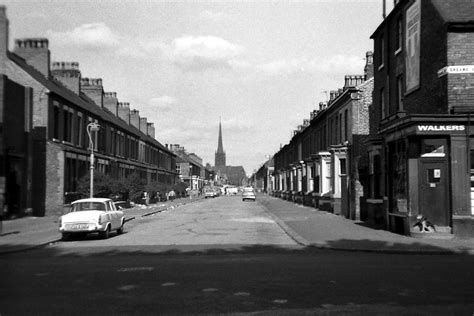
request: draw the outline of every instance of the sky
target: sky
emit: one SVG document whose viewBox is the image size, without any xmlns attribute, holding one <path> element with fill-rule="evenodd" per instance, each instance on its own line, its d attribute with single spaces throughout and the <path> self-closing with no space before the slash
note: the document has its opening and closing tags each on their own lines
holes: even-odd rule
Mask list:
<svg viewBox="0 0 474 316">
<path fill-rule="evenodd" d="M 89 0 L 70 1 L 62 0 L 2 1 L 6 7 L 10 25 L 10 50 L 16 38 L 48 38 L 52 61 L 78 61 L 82 77 L 102 79 L 105 92 L 116 92 L 119 102 L 129 102 L 130 106 L 155 125 L 157 140 L 163 144 L 180 144 L 190 153 L 194 153 L 203 159 L 203 164 L 214 164 L 214 155 L 217 148 L 219 121 L 222 125 L 223 143 L 228 165 L 243 166 L 248 175 L 257 169 L 291 139 L 293 131 L 307 119 L 319 103 L 327 100 L 329 91 L 344 87 L 344 75 L 363 74 L 366 51 L 373 51 L 373 42 L 370 37 L 382 20 L 382 0 L 271 0 L 264 1 L 250 0 L 167 0 L 107 0 L 103 1 Z"/>
</svg>

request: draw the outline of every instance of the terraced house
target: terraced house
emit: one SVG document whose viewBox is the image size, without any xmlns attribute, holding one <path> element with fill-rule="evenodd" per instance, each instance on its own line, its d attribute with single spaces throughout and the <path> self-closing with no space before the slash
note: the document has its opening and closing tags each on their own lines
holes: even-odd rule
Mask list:
<svg viewBox="0 0 474 316">
<path fill-rule="evenodd" d="M 363 195 L 365 176 L 367 172 L 367 163 L 365 145 L 365 141 L 369 134 L 369 120 L 368 109 L 372 101 L 373 77 L 372 52 L 367 52 L 366 57 L 365 75 L 349 75 L 345 77 L 345 86 L 337 91 L 331 91 L 329 101 L 325 103 L 321 102 L 319 109 L 315 110 L 310 114 L 310 118 L 298 127 L 289 143 L 281 148 L 274 156 L 275 194 L 281 198 L 312 206 L 351 218 L 360 218 L 367 215 L 361 212 L 359 200 Z"/>
<path fill-rule="evenodd" d="M 366 207 L 384 221 L 390 230 L 404 234 L 415 234 L 420 233 L 414 227 L 420 216 L 428 219 L 437 228 L 431 235 L 462 236 L 474 236 L 474 143 L 472 117 L 474 110 L 474 7 L 473 1 L 457 0 L 405 0 L 395 2 L 395 7 L 372 35 L 374 42 L 374 101 L 371 110 L 371 139 L 369 144 L 370 176 L 370 188 Z"/>
<path fill-rule="evenodd" d="M 67 194 L 76 190 L 78 179 L 89 172 L 90 162 L 91 140 L 94 147 L 95 157 L 94 165 L 96 170 L 115 178 L 121 179 L 132 173 L 137 173 L 149 183 L 155 181 L 174 185 L 176 179 L 176 155 L 155 139 L 155 126 L 135 110 L 131 110 L 128 103 L 118 101 L 116 92 L 104 92 L 101 79 L 82 78 L 78 62 L 51 62 L 47 39 L 40 38 L 16 40 L 13 52 L 8 51 L 8 23 L 5 7 L 0 7 L 0 76 L 1 133 L 0 188 L 5 195 L 4 203 L 10 214 L 15 213 L 19 216 L 30 213 L 39 216 L 60 213 Z"/>
</svg>

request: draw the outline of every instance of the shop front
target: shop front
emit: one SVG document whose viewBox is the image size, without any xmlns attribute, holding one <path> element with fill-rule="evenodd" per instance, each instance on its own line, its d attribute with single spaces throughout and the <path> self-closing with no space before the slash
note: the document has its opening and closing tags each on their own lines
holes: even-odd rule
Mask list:
<svg viewBox="0 0 474 316">
<path fill-rule="evenodd" d="M 470 137 L 469 126 L 466 121 L 458 120 L 447 120 L 440 122 L 421 120 L 410 120 L 403 125 L 399 125 L 386 130 L 384 140 L 385 171 L 386 177 L 387 223 L 389 230 L 406 235 L 432 235 L 445 236 L 460 235 L 464 236 L 473 231 L 473 214 L 471 202 L 471 174 L 474 170 L 474 165 L 471 158 L 474 154 L 471 149 L 474 141 Z"/>
</svg>

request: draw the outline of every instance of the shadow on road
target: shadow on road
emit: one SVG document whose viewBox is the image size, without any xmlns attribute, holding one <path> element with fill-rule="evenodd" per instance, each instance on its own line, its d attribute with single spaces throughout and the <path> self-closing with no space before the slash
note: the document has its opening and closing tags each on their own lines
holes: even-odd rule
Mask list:
<svg viewBox="0 0 474 316">
<path fill-rule="evenodd" d="M 95 236 L 88 236 L 70 241 L 60 241 L 36 247 L 21 246 L 10 247 L 4 244 L 0 249 L 0 258 L 10 255 L 26 253 L 46 255 L 51 257 L 72 256 L 111 256 L 132 255 L 177 256 L 182 255 L 189 256 L 242 255 L 313 255 L 328 251 L 337 252 L 349 252 L 370 253 L 382 255 L 398 254 L 411 255 L 455 255 L 472 256 L 468 249 L 452 251 L 448 249 L 435 246 L 428 246 L 424 243 L 403 244 L 369 240 L 355 240 L 343 239 L 318 243 L 307 246 L 283 245 L 253 245 L 231 244 L 181 245 L 154 245 L 128 246 L 80 246 L 81 241 L 94 241 Z M 76 247 L 67 248 L 67 244 L 76 243 Z M 19 248 L 22 250 L 14 250 Z"/>
</svg>

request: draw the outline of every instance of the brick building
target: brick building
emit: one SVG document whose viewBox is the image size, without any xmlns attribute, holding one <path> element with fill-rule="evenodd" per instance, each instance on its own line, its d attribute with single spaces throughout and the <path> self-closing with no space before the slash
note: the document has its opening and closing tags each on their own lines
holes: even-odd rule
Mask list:
<svg viewBox="0 0 474 316">
<path fill-rule="evenodd" d="M 366 56 L 367 61 L 364 75 L 354 75 L 346 76 L 344 87 L 336 91 L 331 91 L 328 103 L 320 103 L 320 108 L 311 112 L 309 120 L 305 120 L 294 132 L 292 139 L 274 155 L 275 195 L 288 200 L 312 206 L 351 218 L 360 218 L 359 198 L 363 195 L 363 180 L 367 170 L 366 161 L 362 158 L 367 155 L 364 143 L 369 133 L 369 119 L 368 110 L 372 100 L 373 78 L 372 53 L 368 52 Z"/>
<path fill-rule="evenodd" d="M 368 211 L 393 231 L 405 234 L 417 234 L 413 226 L 420 214 L 434 224 L 439 235 L 474 236 L 474 204 L 471 197 L 474 191 L 474 144 L 472 118 L 474 107 L 474 7 L 473 1 L 457 0 L 406 0 L 395 2 L 394 8 L 372 35 L 374 42 L 374 101 L 371 110 L 371 138 L 369 144 L 369 158 L 370 190 L 366 202 Z"/>
<path fill-rule="evenodd" d="M 56 62 L 51 64 L 47 38 L 16 40 L 13 53 L 8 50 L 8 37 L 9 33 L 5 7 L 0 7 L 0 72 L 3 85 L 0 85 L 2 122 L 2 159 L 0 179 L 0 187 L 6 195 L 7 203 L 11 204 L 12 194 L 18 201 L 18 216 L 30 209 L 35 216 L 61 214 L 66 194 L 76 191 L 78 179 L 89 173 L 90 163 L 90 138 L 94 146 L 95 156 L 94 167 L 100 172 L 119 179 L 136 172 L 149 183 L 156 181 L 173 185 L 176 180 L 175 162 L 177 157 L 154 138 L 155 129 L 153 124 L 140 117 L 137 110 L 130 111 L 128 103 L 119 102 L 115 93 L 105 93 L 100 79 L 82 78 L 78 63 L 74 62 Z M 87 130 L 91 123 L 97 123 L 101 128 L 96 132 L 91 132 L 91 139 Z M 17 194 L 11 188 L 17 188 L 21 193 Z M 15 120 L 7 122 L 11 117 Z M 15 140 L 15 134 L 20 136 Z"/>
</svg>

